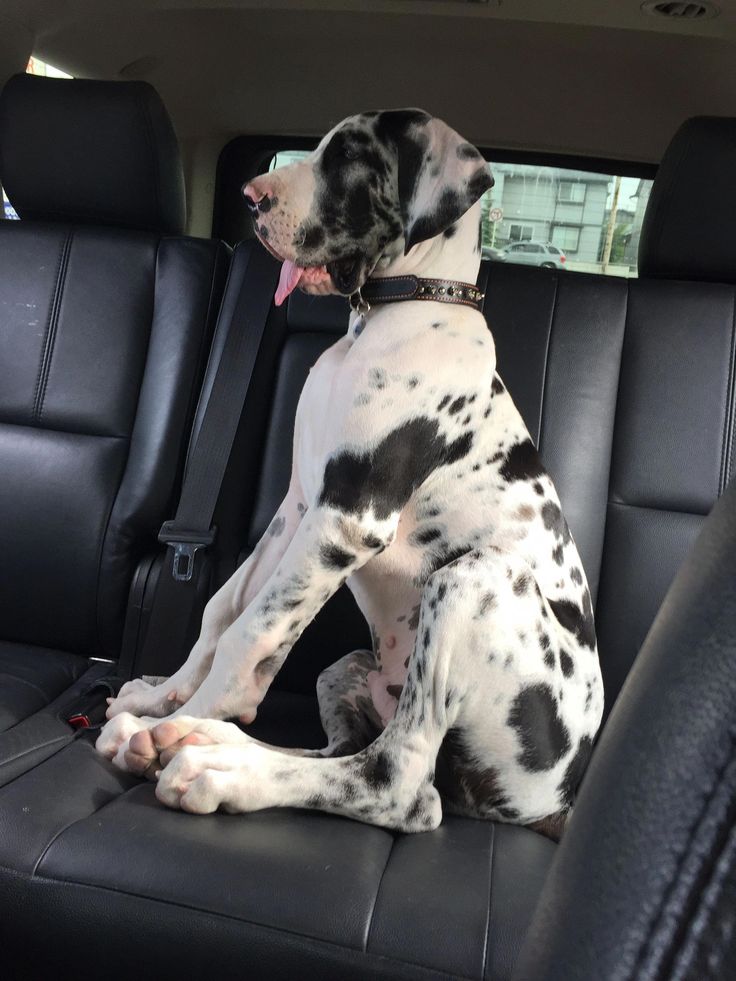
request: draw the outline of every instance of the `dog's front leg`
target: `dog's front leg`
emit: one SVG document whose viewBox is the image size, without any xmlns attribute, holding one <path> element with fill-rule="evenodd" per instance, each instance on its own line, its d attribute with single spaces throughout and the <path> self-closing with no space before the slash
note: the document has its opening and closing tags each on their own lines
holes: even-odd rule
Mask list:
<svg viewBox="0 0 736 981">
<path fill-rule="evenodd" d="M 316 614 L 348 577 L 381 551 L 393 540 L 398 522 L 398 513 L 380 521 L 369 514 L 346 514 L 328 505 L 320 504 L 308 511 L 275 570 L 243 612 L 220 636 L 210 672 L 190 700 L 177 714 L 206 718 L 238 718 L 247 723 L 254 719 L 259 704 L 294 643 Z"/>
<path fill-rule="evenodd" d="M 108 701 L 107 718 L 111 719 L 124 713 L 140 716 L 160 717 L 167 716 L 191 698 L 210 670 L 220 637 L 255 597 L 277 567 L 306 512 L 305 497 L 298 479 L 294 474 L 288 493 L 265 532 L 249 557 L 207 603 L 203 615 L 199 637 L 183 665 L 171 676 L 154 685 L 138 678 L 123 685 L 117 697 Z M 112 743 L 106 755 L 111 755 Z"/>
</svg>

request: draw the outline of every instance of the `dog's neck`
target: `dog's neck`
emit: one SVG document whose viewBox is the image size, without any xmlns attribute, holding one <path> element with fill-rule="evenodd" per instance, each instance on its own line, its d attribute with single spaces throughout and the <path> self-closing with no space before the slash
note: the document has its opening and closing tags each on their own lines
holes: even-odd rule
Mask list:
<svg viewBox="0 0 736 981">
<path fill-rule="evenodd" d="M 465 213 L 448 231 L 437 236 L 414 246 L 406 255 L 401 254 L 380 261 L 373 273 L 371 278 L 380 278 L 412 274 L 418 277 L 458 280 L 470 283 L 476 283 L 479 270 L 481 256 L 478 248 L 479 236 L 480 201 Z"/>
</svg>

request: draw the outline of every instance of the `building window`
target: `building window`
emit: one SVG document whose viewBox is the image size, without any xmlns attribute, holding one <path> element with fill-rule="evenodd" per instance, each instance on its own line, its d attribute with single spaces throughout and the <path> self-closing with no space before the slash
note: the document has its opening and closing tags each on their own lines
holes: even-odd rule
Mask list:
<svg viewBox="0 0 736 981">
<path fill-rule="evenodd" d="M 528 241 L 532 239 L 534 235 L 534 226 L 530 225 L 515 224 L 511 224 L 509 230 L 509 241 L 512 242 Z"/>
<path fill-rule="evenodd" d="M 580 234 L 580 228 L 572 226 L 555 226 L 552 231 L 552 243 L 561 249 L 565 252 L 578 252 Z"/>
<path fill-rule="evenodd" d="M 558 188 L 558 201 L 565 203 L 578 204 L 584 204 L 586 195 L 586 185 L 584 182 L 560 181 Z"/>
</svg>

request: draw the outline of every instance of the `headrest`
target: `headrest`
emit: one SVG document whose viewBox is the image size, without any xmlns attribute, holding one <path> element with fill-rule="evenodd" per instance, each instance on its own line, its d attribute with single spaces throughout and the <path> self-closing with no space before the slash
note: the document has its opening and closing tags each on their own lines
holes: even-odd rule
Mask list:
<svg viewBox="0 0 736 981">
<path fill-rule="evenodd" d="M 680 127 L 665 153 L 653 185 L 642 228 L 639 250 L 639 276 L 736 283 L 736 234 L 734 228 L 734 215 L 736 211 L 736 119 L 728 117 L 693 117 Z"/>
<path fill-rule="evenodd" d="M 171 121 L 156 91 L 148 83 L 56 79 L 20 74 L 10 78 L 0 97 L 0 182 L 21 219 L 104 224 L 181 235 L 186 221 L 184 182 L 178 145 Z"/>
</svg>

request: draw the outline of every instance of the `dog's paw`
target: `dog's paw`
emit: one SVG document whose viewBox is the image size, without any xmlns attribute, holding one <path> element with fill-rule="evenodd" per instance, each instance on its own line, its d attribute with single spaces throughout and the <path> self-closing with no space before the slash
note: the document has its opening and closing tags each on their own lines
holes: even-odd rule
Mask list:
<svg viewBox="0 0 736 981">
<path fill-rule="evenodd" d="M 259 747 L 252 745 L 232 746 L 228 745 L 188 746 L 183 747 L 159 775 L 156 791 L 157 798 L 169 807 L 197 814 L 210 814 L 221 808 L 231 813 L 249 812 L 271 806 L 276 802 L 270 799 L 268 780 L 259 780 Z"/>
<path fill-rule="evenodd" d="M 124 757 L 127 750 L 129 741 L 133 735 L 156 724 L 157 720 L 149 718 L 140 718 L 128 713 L 121 713 L 111 720 L 103 727 L 95 745 L 98 752 L 124 771 L 128 769 Z"/>
<path fill-rule="evenodd" d="M 109 698 L 105 717 L 112 719 L 125 713 L 135 716 L 145 716 L 157 718 L 165 717 L 179 708 L 189 697 L 190 693 L 176 690 L 176 686 L 168 683 L 173 679 L 161 679 L 160 684 L 152 684 L 142 679 L 135 679 L 124 684 L 115 698 Z"/>
</svg>

